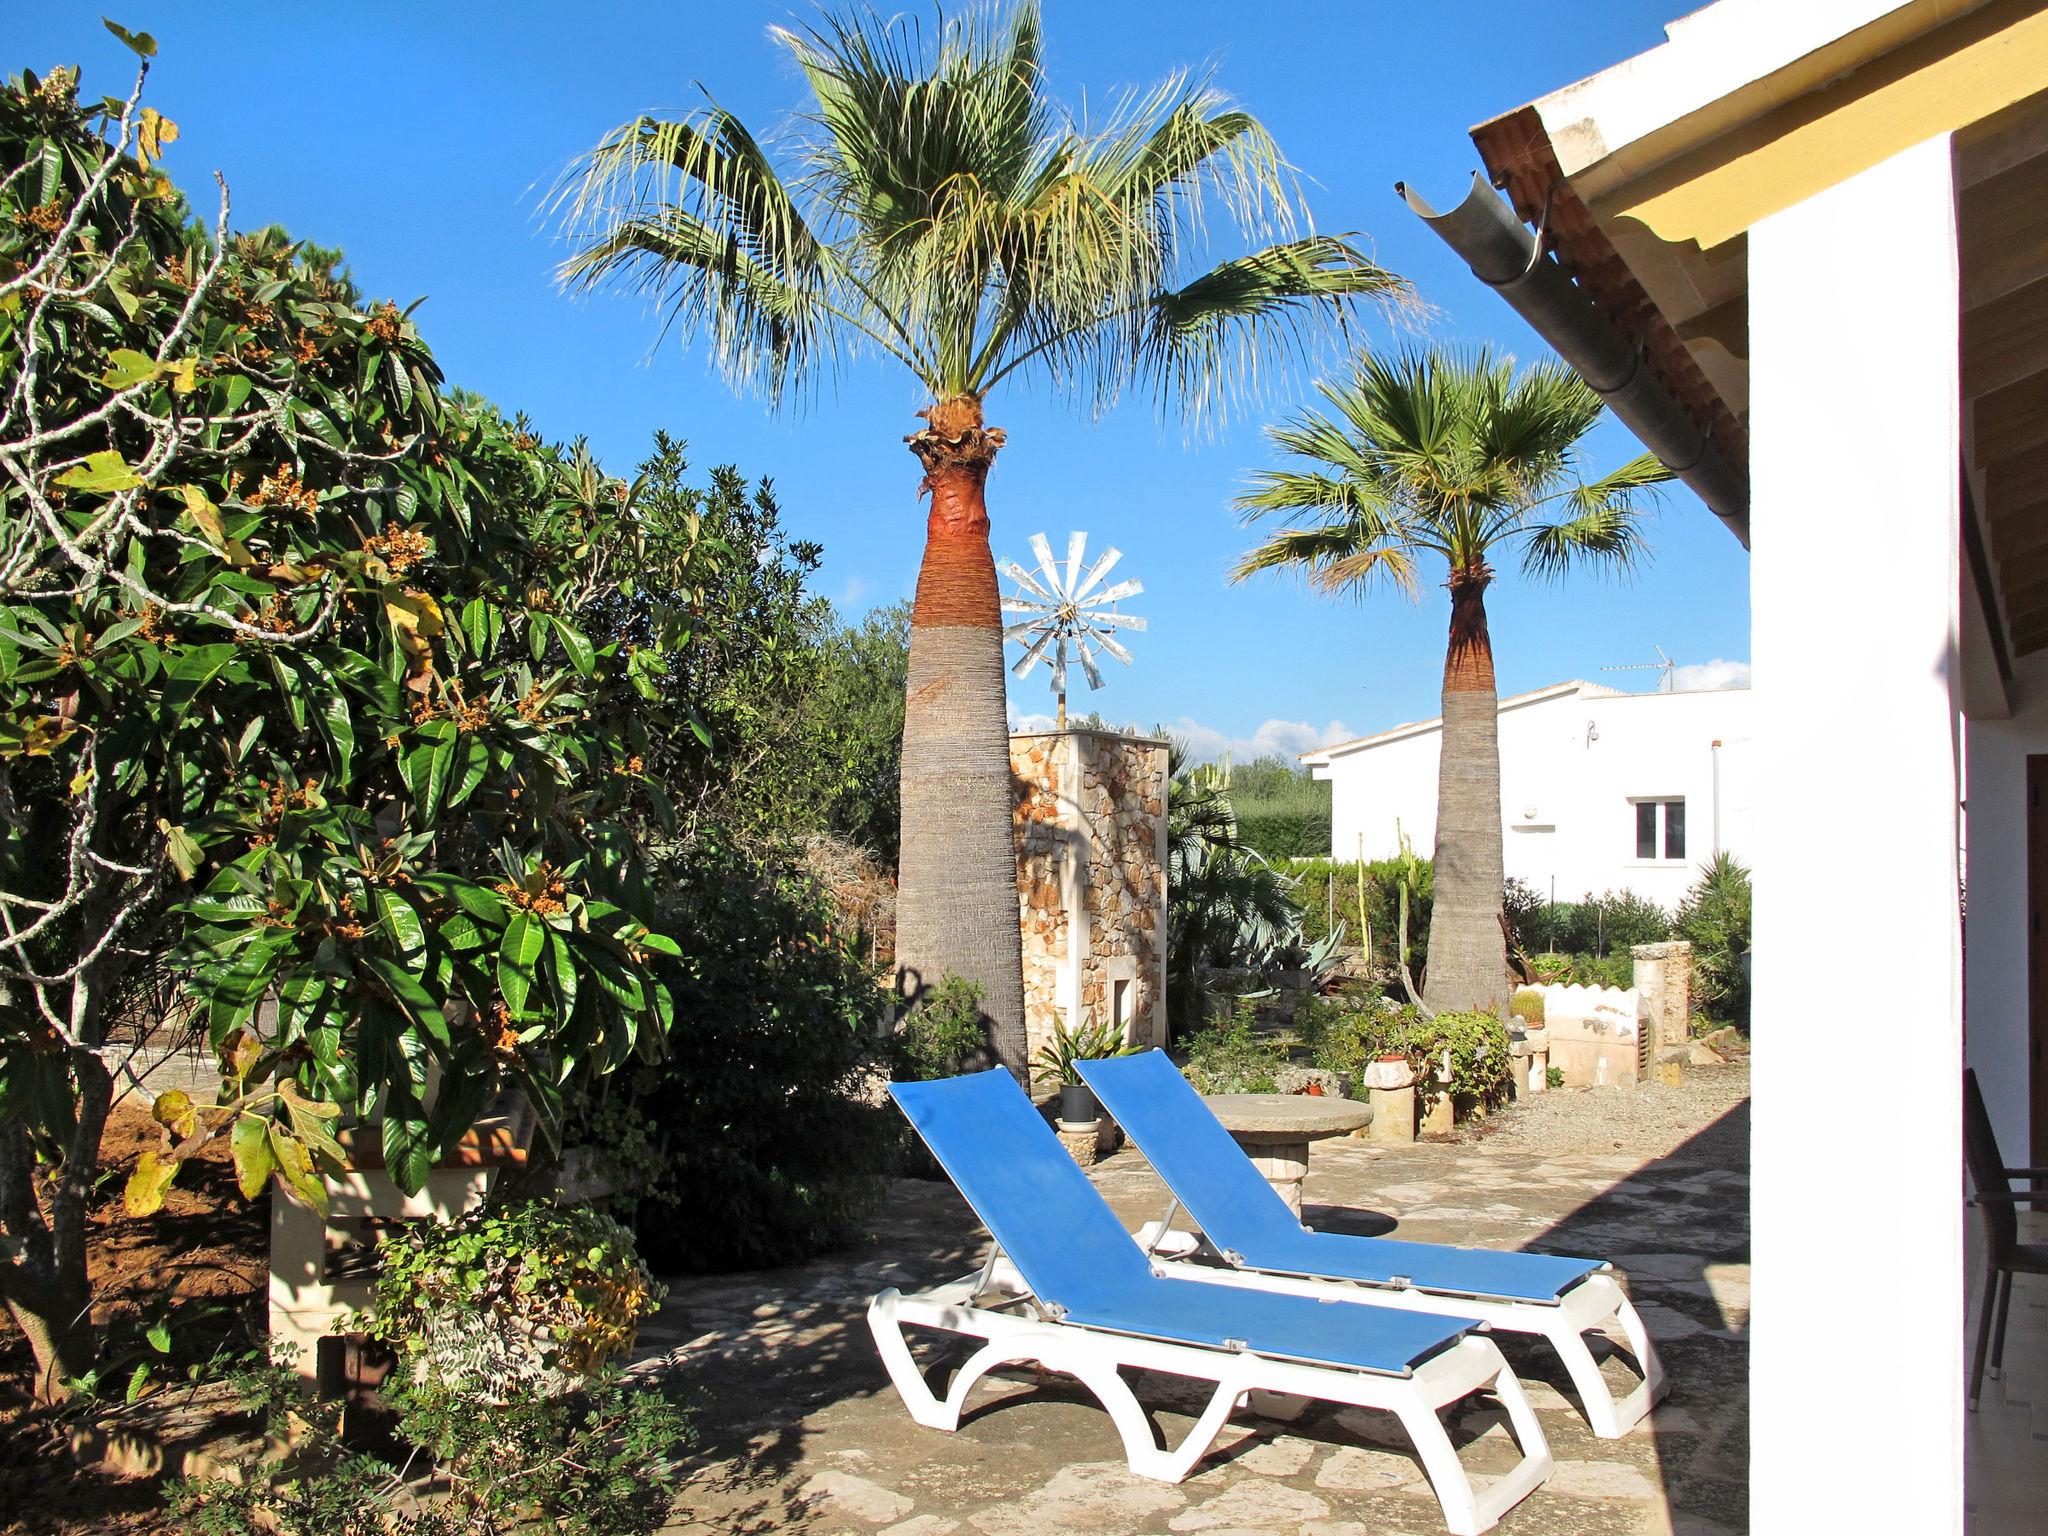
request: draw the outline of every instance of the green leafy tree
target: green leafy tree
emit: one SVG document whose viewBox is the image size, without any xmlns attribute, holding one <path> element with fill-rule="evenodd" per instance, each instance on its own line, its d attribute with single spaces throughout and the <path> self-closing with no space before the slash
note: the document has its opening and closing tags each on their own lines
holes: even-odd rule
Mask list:
<svg viewBox="0 0 2048 1536">
<path fill-rule="evenodd" d="M 1516 373 L 1511 358 L 1433 350 L 1359 360 L 1350 379 L 1320 386 L 1329 408 L 1310 411 L 1268 431 L 1273 444 L 1308 466 L 1265 470 L 1238 504 L 1250 521 L 1276 515 L 1294 524 L 1243 555 L 1234 574 L 1239 581 L 1273 569 L 1300 571 L 1316 592 L 1362 597 L 1383 584 L 1417 598 L 1423 562 L 1443 561 L 1452 607 L 1442 689 L 1442 726 L 1427 994 L 1431 1007 L 1445 1012 L 1498 1007 L 1507 988 L 1496 683 L 1484 598 L 1502 552 L 1517 549 L 1525 575 L 1552 580 L 1585 565 L 1627 571 L 1648 554 L 1642 530 L 1642 496 L 1671 476 L 1652 456 L 1642 455 L 1595 479 L 1584 475 L 1583 442 L 1605 410 L 1599 395 L 1560 362 L 1543 363 Z"/>
<path fill-rule="evenodd" d="M 773 30 L 807 82 L 812 99 L 787 136 L 767 143 L 714 103 L 673 121 L 640 117 L 609 134 L 567 179 L 557 203 L 579 247 L 563 274 L 575 286 L 619 285 L 651 296 L 681 334 L 702 340 L 730 380 L 779 400 L 846 360 L 877 353 L 903 366 L 931 398 L 910 442 L 931 504 L 912 624 L 902 765 L 897 966 L 909 991 L 952 971 L 983 986 L 998 1056 L 1020 1076 L 1026 1071 L 1005 704 L 1003 638 L 983 487 L 1005 435 L 984 422 L 986 398 L 1006 381 L 1032 379 L 1100 408 L 1134 382 L 1202 408 L 1258 375 L 1301 341 L 1308 326 L 1400 284 L 1341 238 L 1297 232 L 1300 214 L 1289 170 L 1265 128 L 1201 78 L 1180 74 L 1126 100 L 1100 125 L 1079 123 L 1046 92 L 1038 4 L 1025 0 L 943 19 L 931 32 L 863 10 L 827 15 L 810 31 Z M 1251 249 L 1199 272 L 1189 262 L 1217 214 L 1240 229 Z"/>
<path fill-rule="evenodd" d="M 829 774 L 824 787 L 823 821 L 827 829 L 876 854 L 892 870 L 899 853 L 901 753 L 908 672 L 911 604 L 901 602 L 871 611 L 857 622 L 838 626 L 825 639 L 823 672 L 806 708 L 814 756 Z"/>
<path fill-rule="evenodd" d="M 632 546 L 629 488 L 608 481 L 581 496 L 569 461 L 494 411 L 454 403 L 409 316 L 388 303 L 361 308 L 331 259 L 271 233 L 231 235 L 224 183 L 212 234 L 190 217 L 158 162 L 176 127 L 139 102 L 147 64 L 127 98 L 82 105 L 71 72 L 21 76 L 0 90 L 0 1102 L 0 1298 L 31 1341 L 46 1394 L 91 1363 L 84 1224 L 113 1086 L 105 1055 L 136 972 L 164 960 L 200 1007 L 224 1074 L 217 1106 L 169 1092 L 155 1101 L 165 1145 L 144 1157 L 126 1191 L 131 1212 L 148 1213 L 193 1149 L 224 1136 L 248 1195 L 275 1178 L 319 1206 L 343 1119 L 363 1120 L 399 1185 L 412 1190 L 501 1088 L 521 1089 L 551 1130 L 563 1083 L 660 1049 L 671 1007 L 647 962 L 677 946 L 648 928 L 636 845 L 621 823 L 639 774 L 627 720 L 655 709 L 681 621 L 650 611 L 647 645 L 597 648 L 575 619 L 619 575 L 591 569 L 590 550 Z"/>
</svg>

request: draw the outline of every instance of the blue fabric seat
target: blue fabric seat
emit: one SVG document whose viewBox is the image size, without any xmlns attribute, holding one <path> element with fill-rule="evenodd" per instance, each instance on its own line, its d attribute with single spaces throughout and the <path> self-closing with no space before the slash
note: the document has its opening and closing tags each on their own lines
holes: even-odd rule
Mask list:
<svg viewBox="0 0 2048 1536">
<path fill-rule="evenodd" d="M 1124 1057 L 1079 1062 L 1079 1070 L 1110 1115 L 1129 1135 L 1217 1250 L 1225 1252 L 1235 1267 L 1282 1275 L 1328 1278 L 1482 1299 L 1551 1304 L 1604 1264 L 1595 1260 L 1308 1231 L 1165 1054 L 1154 1050 Z"/>
<path fill-rule="evenodd" d="M 1286 1295 L 1231 1289 L 1159 1275 L 1009 1073 L 997 1069 L 952 1079 L 891 1085 L 892 1095 L 1038 1299 L 1067 1324 L 1171 1342 L 1220 1348 L 1401 1376 L 1482 1325 L 1471 1319 L 1388 1310 Z"/>
</svg>

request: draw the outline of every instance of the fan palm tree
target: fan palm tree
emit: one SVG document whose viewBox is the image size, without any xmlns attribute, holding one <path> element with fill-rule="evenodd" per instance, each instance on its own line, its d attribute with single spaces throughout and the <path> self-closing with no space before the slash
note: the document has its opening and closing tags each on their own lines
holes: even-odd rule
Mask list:
<svg viewBox="0 0 2048 1536">
<path fill-rule="evenodd" d="M 1244 555 L 1232 574 L 1237 581 L 1274 568 L 1300 571 L 1315 591 L 1361 597 L 1381 585 L 1418 597 L 1422 563 L 1431 556 L 1444 561 L 1452 607 L 1442 686 L 1441 753 L 1426 997 L 1437 1010 L 1497 1007 L 1507 978 L 1503 909 L 1503 860 L 1495 672 L 1484 600 L 1502 550 L 1514 549 L 1527 576 L 1555 579 L 1585 564 L 1626 572 L 1647 556 L 1641 521 L 1644 493 L 1671 475 L 1652 455 L 1640 455 L 1596 480 L 1582 475 L 1583 440 L 1604 412 L 1600 396 L 1560 362 L 1544 363 L 1516 374 L 1512 359 L 1481 352 L 1421 352 L 1359 360 L 1349 381 L 1319 387 L 1328 404 L 1268 431 L 1273 444 L 1312 467 L 1263 471 L 1237 503 L 1248 521 L 1277 515 L 1293 523 Z"/>
<path fill-rule="evenodd" d="M 1363 298 L 1399 294 L 1402 284 L 1342 239 L 1307 232 L 1290 173 L 1267 131 L 1200 77 L 1181 74 L 1126 100 L 1099 127 L 1081 124 L 1047 97 L 1037 0 L 943 20 L 932 33 L 864 11 L 823 18 L 813 30 L 771 29 L 803 74 L 812 99 L 785 133 L 765 143 L 713 102 L 677 120 L 637 119 L 610 134 L 565 176 L 554 202 L 577 248 L 562 271 L 570 286 L 620 285 L 654 297 L 669 322 L 705 342 L 728 380 L 780 402 L 848 358 L 879 355 L 904 366 L 930 399 L 908 439 L 931 503 L 913 616 L 903 755 L 898 971 L 907 990 L 953 971 L 983 985 L 997 1055 L 1016 1072 L 1025 1069 L 1002 631 L 983 486 L 1005 433 L 984 423 L 984 401 L 1002 383 L 1034 379 L 1099 410 L 1134 383 L 1200 412 L 1250 384 Z M 1219 211 L 1252 248 L 1200 273 L 1182 270 Z"/>
</svg>

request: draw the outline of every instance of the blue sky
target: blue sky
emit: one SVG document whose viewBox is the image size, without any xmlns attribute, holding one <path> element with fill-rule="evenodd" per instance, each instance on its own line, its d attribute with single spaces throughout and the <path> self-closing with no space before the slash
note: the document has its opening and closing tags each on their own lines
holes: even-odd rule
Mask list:
<svg viewBox="0 0 2048 1536">
<path fill-rule="evenodd" d="M 879 362 L 848 371 L 799 415 L 771 416 L 761 401 L 736 396 L 632 298 L 563 298 L 550 277 L 560 253 L 538 215 L 539 193 L 577 152 L 636 111 L 687 109 L 700 82 L 758 128 L 799 106 L 803 88 L 765 29 L 813 14 L 804 6 L 743 0 L 466 6 L 361 0 L 321 7 L 221 0 L 118 0 L 119 8 L 48 0 L 15 10 L 4 32 L 6 70 L 81 62 L 91 95 L 124 91 L 132 59 L 100 26 L 102 11 L 161 42 L 148 98 L 183 129 L 167 167 L 201 204 L 213 169 L 229 178 L 239 227 L 272 222 L 345 250 L 364 290 L 410 303 L 451 380 L 532 415 L 549 436 L 586 435 L 614 470 L 630 470 L 659 426 L 687 440 L 699 467 L 726 461 L 773 478 L 792 529 L 825 545 L 821 590 L 852 613 L 911 593 L 923 531 L 915 464 L 900 442 L 923 398 L 905 373 Z M 1318 228 L 1355 231 L 1433 307 L 1426 334 L 1539 356 L 1538 341 L 1391 194 L 1403 178 L 1441 207 L 1460 196 L 1478 163 L 1467 127 L 1655 45 L 1684 0 L 1297 0 L 1284 5 L 1045 0 L 1049 74 L 1061 99 L 1102 103 L 1179 65 L 1216 64 L 1218 81 L 1262 117 L 1303 175 Z M 1258 427 L 1305 393 L 1304 377 L 1280 400 L 1197 439 L 1138 399 L 1092 421 L 1025 392 L 997 393 L 988 417 L 1010 435 L 989 487 L 996 554 L 1025 556 L 1030 533 L 1089 529 L 1092 548 L 1113 541 L 1148 591 L 1129 606 L 1152 621 L 1129 669 L 1110 664 L 1104 691 L 1071 699 L 1119 720 L 1178 725 L 1207 750 L 1302 746 L 1435 714 L 1448 605 L 1433 577 L 1419 606 L 1383 594 L 1362 608 L 1313 597 L 1279 578 L 1232 588 L 1223 572 L 1249 539 L 1228 508 L 1248 473 L 1270 461 Z M 1506 572 L 1488 600 L 1504 693 L 1574 676 L 1647 689 L 1656 674 L 1600 669 L 1654 659 L 1654 645 L 1693 666 L 1748 658 L 1747 565 L 1739 546 L 1687 491 L 1673 490 L 1653 528 L 1654 565 L 1626 586 L 1588 578 L 1537 588 Z M 1014 713 L 1049 710 L 1043 668 L 1011 691 Z M 1601 468 L 1636 450 L 1611 422 L 1594 440 Z"/>
</svg>

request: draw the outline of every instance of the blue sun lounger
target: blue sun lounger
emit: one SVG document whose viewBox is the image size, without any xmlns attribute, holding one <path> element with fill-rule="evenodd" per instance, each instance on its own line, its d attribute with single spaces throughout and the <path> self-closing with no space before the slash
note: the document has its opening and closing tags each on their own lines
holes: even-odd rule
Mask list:
<svg viewBox="0 0 2048 1536">
<path fill-rule="evenodd" d="M 1298 1219 L 1165 1054 L 1155 1050 L 1119 1058 L 1077 1062 L 1078 1069 L 1111 1117 L 1130 1136 L 1176 1199 L 1165 1220 L 1141 1230 L 1139 1240 L 1146 1252 L 1160 1243 L 1178 1208 L 1190 1213 L 1210 1251 L 1227 1266 L 1169 1263 L 1167 1273 L 1271 1293 L 1357 1300 L 1425 1313 L 1478 1318 L 1501 1330 L 1541 1335 L 1557 1349 L 1579 1394 L 1591 1429 L 1602 1438 L 1619 1438 L 1646 1414 L 1667 1391 L 1665 1376 L 1640 1318 L 1609 1264 L 1599 1260 L 1451 1246 L 1313 1231 Z M 1590 1329 L 1627 1348 L 1643 1379 L 1617 1401 L 1584 1337 Z"/>
<path fill-rule="evenodd" d="M 892 1085 L 891 1093 L 991 1234 L 995 1245 L 979 1273 L 920 1293 L 884 1290 L 868 1306 L 869 1325 L 891 1381 L 917 1423 L 952 1432 L 973 1385 L 998 1364 L 1029 1361 L 1078 1378 L 1103 1403 L 1122 1439 L 1132 1472 L 1173 1483 L 1188 1475 L 1238 1405 L 1256 1392 L 1260 1411 L 1291 1418 L 1312 1398 L 1394 1412 L 1414 1442 L 1453 1534 L 1478 1536 L 1549 1476 L 1552 1456 L 1525 1393 L 1481 1325 L 1469 1319 L 1325 1302 L 1293 1295 L 1230 1289 L 1171 1276 L 1140 1250 L 1013 1078 L 1000 1069 L 946 1080 Z M 1482 1390 L 1497 1396 L 1523 1454 L 1515 1469 L 1476 1493 L 1438 1416 L 1443 1408 Z M 1160 1372 L 1215 1383 L 1215 1392 L 1178 1447 L 1163 1448 L 1121 1369 Z M 941 1399 L 909 1351 L 908 1327 L 940 1330 L 986 1341 L 959 1367 Z"/>
</svg>

